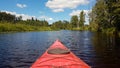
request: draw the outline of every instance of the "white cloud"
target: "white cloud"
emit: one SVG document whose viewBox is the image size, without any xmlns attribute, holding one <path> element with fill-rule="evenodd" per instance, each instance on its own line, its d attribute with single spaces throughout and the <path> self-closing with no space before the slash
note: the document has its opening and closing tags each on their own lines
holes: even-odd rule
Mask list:
<svg viewBox="0 0 120 68">
<path fill-rule="evenodd" d="M 49 21 L 49 24 L 53 24 L 51 23 L 55 20 L 52 18 L 47 16 L 43 16 L 45 15 L 39 17 L 27 15 L 25 14 L 17 14 L 19 13 L 9 11 L 1 10 L 1 12 L 5 12 L 9 14 L 14 15 L 17 17 L 22 16 L 22 20 L 32 19 L 32 16 L 35 20 L 36 18 L 40 20 L 44 20 Z"/>
<path fill-rule="evenodd" d="M 68 14 L 71 16 L 76 15 L 80 15 L 80 12 L 83 11 L 84 11 L 85 14 L 87 14 L 91 11 L 89 10 L 73 10 L 72 13 Z"/>
<path fill-rule="evenodd" d="M 79 16 L 81 11 L 84 11 L 85 15 L 85 24 L 89 24 L 89 15 L 88 14 L 92 11 L 90 10 L 74 10 L 68 15 L 72 16 L 75 15 Z"/>
<path fill-rule="evenodd" d="M 46 2 L 46 7 L 50 8 L 50 10 L 51 8 L 53 12 L 63 12 L 65 8 L 69 8 L 72 9 L 76 8 L 80 5 L 85 5 L 89 3 L 89 0 L 48 0 L 47 4 Z"/>
<path fill-rule="evenodd" d="M 17 3 L 16 6 L 20 8 L 24 8 L 28 6 L 25 4 L 21 4 Z"/>
<path fill-rule="evenodd" d="M 53 12 L 63 12 L 65 10 L 61 9 L 53 9 Z"/>
<path fill-rule="evenodd" d="M 53 18 L 46 16 L 40 16 L 39 19 L 43 20 L 52 21 L 53 19 Z"/>
<path fill-rule="evenodd" d="M 53 18 L 43 15 L 43 16 L 38 17 L 38 19 L 43 20 L 45 20 L 49 22 L 49 24 L 52 24 L 54 20 Z"/>
<path fill-rule="evenodd" d="M 32 17 L 35 19 L 37 17 L 28 15 L 22 14 L 19 15 L 23 17 L 22 18 L 23 20 L 32 19 Z"/>
<path fill-rule="evenodd" d="M 35 18 L 37 17 L 33 16 L 32 16 L 24 14 L 19 14 L 15 12 L 13 12 L 2 10 L 2 12 L 5 12 L 16 16 L 17 17 L 22 16 L 22 20 L 25 20 L 33 18 L 31 17 Z"/>
</svg>

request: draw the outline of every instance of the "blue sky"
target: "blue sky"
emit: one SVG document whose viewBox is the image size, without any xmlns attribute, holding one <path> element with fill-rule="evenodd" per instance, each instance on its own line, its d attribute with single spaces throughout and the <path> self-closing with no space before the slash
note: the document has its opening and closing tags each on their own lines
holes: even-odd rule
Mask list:
<svg viewBox="0 0 120 68">
<path fill-rule="evenodd" d="M 1 11 L 5 12 L 10 13 L 17 16 L 22 16 L 23 18 L 23 20 L 30 19 L 32 17 L 42 20 L 45 19 L 50 23 L 60 20 L 66 20 L 70 21 L 71 16 L 74 15 L 80 15 L 78 14 L 82 11 L 80 10 L 84 10 L 86 14 L 87 14 L 91 9 L 94 4 L 95 4 L 95 0 L 1 0 L 0 3 L 0 11 Z M 87 19 L 88 21 L 87 15 L 86 16 L 86 20 L 87 24 L 88 22 Z"/>
</svg>

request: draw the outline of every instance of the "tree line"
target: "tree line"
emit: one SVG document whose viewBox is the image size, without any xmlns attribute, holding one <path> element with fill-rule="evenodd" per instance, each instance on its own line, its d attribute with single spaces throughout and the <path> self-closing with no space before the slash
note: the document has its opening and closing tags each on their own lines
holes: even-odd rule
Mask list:
<svg viewBox="0 0 120 68">
<path fill-rule="evenodd" d="M 75 27 L 79 28 L 84 26 L 85 19 L 85 15 L 84 11 L 81 11 L 79 15 L 79 18 L 77 15 L 73 15 L 71 18 L 71 22 L 72 28 L 77 28 Z"/>
<path fill-rule="evenodd" d="M 4 12 L 0 12 L 0 32 L 4 32 L 19 31 L 41 31 L 52 30 L 49 26 L 48 22 L 45 20 L 41 20 L 35 19 L 32 17 L 31 19 L 23 20 L 22 21 L 22 16 L 17 17 L 17 16 Z"/>
<path fill-rule="evenodd" d="M 2 24 L 6 23 L 17 24 L 22 24 L 31 26 L 44 27 L 49 27 L 53 30 L 62 30 L 60 29 L 67 30 L 72 30 L 78 28 L 76 29 L 81 29 L 79 28 L 84 26 L 85 19 L 85 15 L 83 10 L 79 15 L 74 15 L 72 16 L 70 21 L 65 20 L 61 21 L 61 20 L 54 22 L 52 23 L 54 24 L 50 24 L 45 20 L 41 20 L 35 19 L 32 17 L 31 19 L 23 20 L 22 21 L 22 16 L 17 17 L 14 15 L 9 14 L 5 12 L 0 12 L 0 23 L 4 23 Z"/>
<path fill-rule="evenodd" d="M 92 8 L 92 12 L 89 14 L 90 18 L 90 26 L 91 30 L 101 31 L 105 31 L 108 32 L 106 31 L 111 32 L 119 32 L 120 30 L 120 0 L 96 0 L 96 3 L 94 7 Z"/>
<path fill-rule="evenodd" d="M 90 25 L 86 27 L 89 29 L 95 31 L 110 32 L 120 32 L 120 0 L 96 0 L 96 4 L 93 7 L 91 13 L 89 13 L 89 21 Z M 53 30 L 69 29 L 70 30 L 84 30 L 85 26 L 84 24 L 85 22 L 85 15 L 84 11 L 81 11 L 79 15 L 73 15 L 70 20 L 71 21 L 62 20 L 64 21 L 58 20 L 60 21 L 53 22 L 53 24 L 49 24 L 46 20 L 40 20 L 32 18 L 27 20 L 22 20 L 22 16 L 17 17 L 14 15 L 9 14 L 5 12 L 0 12 L 0 23 L 8 23 L 8 22 L 12 24 L 18 24 L 18 23 L 30 26 L 43 27 L 48 27 Z"/>
<path fill-rule="evenodd" d="M 41 20 L 35 19 L 32 17 L 31 19 L 23 20 L 22 21 L 22 16 L 17 17 L 14 15 L 12 15 L 8 13 L 4 12 L 0 12 L 0 23 L 3 23 L 8 22 L 14 24 L 19 23 L 28 25 L 37 26 L 48 26 L 48 22 L 45 20 Z"/>
<path fill-rule="evenodd" d="M 52 28 L 57 29 L 62 29 L 75 30 L 84 30 L 82 28 L 84 27 L 85 19 L 85 15 L 84 11 L 81 11 L 79 15 L 73 15 L 70 20 L 71 21 L 62 20 L 64 21 L 59 20 L 61 21 L 57 21 L 52 24 Z"/>
</svg>

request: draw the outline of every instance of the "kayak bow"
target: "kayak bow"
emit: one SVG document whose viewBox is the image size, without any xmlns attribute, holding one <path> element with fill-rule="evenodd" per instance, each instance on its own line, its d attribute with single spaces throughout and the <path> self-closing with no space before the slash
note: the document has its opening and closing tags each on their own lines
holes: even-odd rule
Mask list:
<svg viewBox="0 0 120 68">
<path fill-rule="evenodd" d="M 79 58 L 76 56 L 66 47 L 58 40 L 56 40 L 46 51 L 42 56 L 35 61 L 35 63 L 33 63 L 33 65 L 29 68 L 92 68 L 89 66 Z"/>
</svg>

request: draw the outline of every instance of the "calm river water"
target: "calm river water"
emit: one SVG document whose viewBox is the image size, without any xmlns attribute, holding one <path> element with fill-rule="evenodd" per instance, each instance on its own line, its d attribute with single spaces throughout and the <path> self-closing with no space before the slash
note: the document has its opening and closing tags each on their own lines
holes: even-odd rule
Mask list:
<svg viewBox="0 0 120 68">
<path fill-rule="evenodd" d="M 71 31 L 63 30 L 61 31 L 56 31 L 38 32 L 27 32 L 9 33 L 1 33 L 0 36 L 0 68 L 29 68 L 35 60 L 41 56 L 44 52 L 56 39 L 60 39 L 62 42 L 64 44 L 76 55 L 83 60 L 93 68 L 120 68 L 120 42 L 119 38 L 115 38 L 114 36 L 108 36 L 104 34 L 91 32 L 89 31 Z"/>
</svg>

